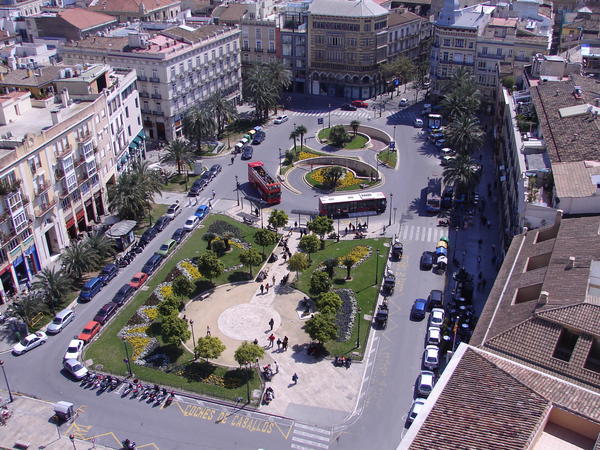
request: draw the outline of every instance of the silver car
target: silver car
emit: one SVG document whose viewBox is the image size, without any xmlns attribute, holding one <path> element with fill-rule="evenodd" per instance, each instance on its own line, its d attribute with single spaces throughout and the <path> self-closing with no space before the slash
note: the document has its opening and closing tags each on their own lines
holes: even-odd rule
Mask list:
<svg viewBox="0 0 600 450">
<path fill-rule="evenodd" d="M 74 319 L 75 315 L 73 310 L 67 308 L 57 313 L 52 322 L 48 325 L 47 330 L 47 334 L 56 334 L 60 332 L 64 327 Z"/>
</svg>

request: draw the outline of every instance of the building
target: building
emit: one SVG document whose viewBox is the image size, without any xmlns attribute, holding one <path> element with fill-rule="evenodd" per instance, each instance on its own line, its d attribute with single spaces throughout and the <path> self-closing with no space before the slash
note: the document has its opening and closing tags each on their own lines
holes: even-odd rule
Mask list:
<svg viewBox="0 0 600 450">
<path fill-rule="evenodd" d="M 12 0 L 4 0 L 0 8 L 0 17 L 12 19 L 38 14 L 42 11 L 42 7 L 46 5 L 46 0 L 26 0 L 22 1 Z"/>
<path fill-rule="evenodd" d="M 117 19 L 113 16 L 90 10 L 79 8 L 72 8 L 53 12 L 45 12 L 27 17 L 25 20 L 28 40 L 32 41 L 36 38 L 45 37 L 62 38 L 68 40 L 78 40 L 90 35 L 100 33 L 117 23 Z"/>
<path fill-rule="evenodd" d="M 205 100 L 216 92 L 237 103 L 241 96 L 241 82 L 239 49 L 240 29 L 218 25 L 208 25 L 197 28 L 181 25 L 153 34 L 132 34 L 127 37 L 89 37 L 80 41 L 65 44 L 59 52 L 66 63 L 81 64 L 88 62 L 106 63 L 116 67 L 124 67 L 136 70 L 138 78 L 137 84 L 141 99 L 142 120 L 146 136 L 152 139 L 170 140 L 181 134 L 183 116 L 189 109 Z"/>
<path fill-rule="evenodd" d="M 24 43 L 9 45 L 0 48 L 0 57 L 5 61 L 7 66 L 12 70 L 19 68 L 36 68 L 40 66 L 44 66 L 56 62 L 57 56 L 57 52 L 56 48 L 50 48 L 47 44 L 41 43 L 34 43 L 24 42 Z"/>
<path fill-rule="evenodd" d="M 399 9 L 395 9 L 390 12 L 388 19 L 388 51 L 387 53 L 388 61 L 392 61 L 400 57 L 405 57 L 411 59 L 419 58 L 421 55 L 421 47 L 428 37 L 423 29 L 426 28 L 431 32 L 428 20 L 411 12 Z"/>
<path fill-rule="evenodd" d="M 592 46 L 600 46 L 600 6 L 591 4 L 579 8 L 576 12 L 570 13 L 562 13 L 563 20 L 560 26 L 560 39 L 559 52 L 563 52 L 575 46 L 586 44 Z"/>
<path fill-rule="evenodd" d="M 277 50 L 281 48 L 279 29 L 275 20 L 265 20 L 247 19 L 243 18 L 241 22 L 241 51 L 242 63 L 243 69 L 254 64 L 274 62 L 281 60 L 281 51 Z"/>
<path fill-rule="evenodd" d="M 469 344 L 462 344 L 449 362 L 430 396 L 402 442 L 400 448 L 422 449 L 429 448 L 490 448 L 499 449 L 596 448 L 600 440 L 600 306 L 599 298 L 600 256 L 600 216 L 565 219 L 559 213 L 552 226 L 525 232 L 514 237 Z"/>
<path fill-rule="evenodd" d="M 157 22 L 166 21 L 176 22 L 177 15 L 181 12 L 181 0 L 92 0 L 88 7 L 90 10 L 110 15 L 116 17 L 119 22 L 148 21 L 155 21 Z"/>
<path fill-rule="evenodd" d="M 308 28 L 308 68 L 310 83 L 308 89 L 309 94 L 356 99 L 370 98 L 384 91 L 385 84 L 379 71 L 378 66 L 387 60 L 388 22 L 389 11 L 370 0 L 315 0 L 309 5 Z"/>
<path fill-rule="evenodd" d="M 292 74 L 290 91 L 297 93 L 307 93 L 308 85 L 307 81 L 308 67 L 308 37 L 307 33 L 308 13 L 308 3 L 302 4 L 289 4 L 285 10 L 279 16 L 279 29 L 281 44 L 281 60 L 283 64 Z"/>
</svg>

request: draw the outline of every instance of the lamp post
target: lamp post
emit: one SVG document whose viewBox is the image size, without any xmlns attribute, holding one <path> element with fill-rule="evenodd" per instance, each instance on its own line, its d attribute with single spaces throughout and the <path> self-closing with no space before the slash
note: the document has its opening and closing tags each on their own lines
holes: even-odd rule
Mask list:
<svg viewBox="0 0 600 450">
<path fill-rule="evenodd" d="M 375 280 L 375 285 L 377 285 L 378 279 L 378 268 L 379 252 L 380 254 L 379 249 L 377 249 L 376 254 L 376 263 Z"/>
<path fill-rule="evenodd" d="M 129 374 L 129 377 L 132 377 L 133 375 L 131 367 L 130 359 L 129 355 L 128 350 L 126 339 L 123 339 L 123 343 L 125 350 L 126 357 L 125 362 L 126 363 Z"/>
<path fill-rule="evenodd" d="M 390 193 L 390 206 L 389 213 L 390 211 L 389 217 L 389 221 L 388 226 L 391 226 L 392 220 L 392 213 L 393 197 L 393 193 Z"/>
<path fill-rule="evenodd" d="M 340 238 L 340 211 L 341 210 L 337 209 L 337 242 L 339 242 Z"/>
<path fill-rule="evenodd" d="M 329 104 L 328 107 L 328 128 L 331 128 L 331 106 L 333 105 Z"/>
<path fill-rule="evenodd" d="M 193 343 L 194 360 L 195 359 L 197 359 L 196 350 L 196 343 L 194 331 L 194 325 L 193 327 L 194 321 L 191 319 L 189 319 L 189 323 L 191 328 Z"/>
<path fill-rule="evenodd" d="M 393 220 L 394 224 L 396 220 L 396 212 L 397 208 L 395 207 L 393 208 L 394 212 L 394 216 Z"/>
<path fill-rule="evenodd" d="M 187 191 L 188 189 L 188 185 L 189 173 L 188 169 L 186 169 L 185 174 L 185 190 Z"/>
<path fill-rule="evenodd" d="M 361 309 L 360 306 L 357 310 L 358 318 L 358 331 L 357 335 L 356 348 L 359 348 L 360 346 L 360 333 L 361 315 Z"/>
<path fill-rule="evenodd" d="M 239 186 L 238 177 L 239 176 L 235 175 L 236 185 L 236 190 L 237 202 L 237 206 L 241 205 L 240 204 L 239 191 Z"/>
<path fill-rule="evenodd" d="M 281 152 L 281 148 L 277 149 L 279 150 L 279 172 L 281 175 L 282 167 L 282 163 Z"/>
<path fill-rule="evenodd" d="M 2 360 L 0 360 L 0 366 L 2 369 L 3 374 L 7 388 L 9 395 L 9 401 L 12 403 L 14 400 L 12 394 L 7 377 L 4 366 L 4 361 Z"/>
<path fill-rule="evenodd" d="M 394 124 L 393 129 L 393 141 L 395 141 L 396 127 Z"/>
</svg>

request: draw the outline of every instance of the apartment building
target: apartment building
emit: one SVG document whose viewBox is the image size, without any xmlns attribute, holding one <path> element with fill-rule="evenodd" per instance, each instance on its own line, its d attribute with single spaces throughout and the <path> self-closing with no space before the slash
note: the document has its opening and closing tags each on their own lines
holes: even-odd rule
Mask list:
<svg viewBox="0 0 600 450">
<path fill-rule="evenodd" d="M 218 92 L 235 103 L 239 102 L 241 94 L 240 51 L 239 42 L 241 32 L 238 28 L 216 25 L 207 25 L 195 28 L 185 25 L 179 25 L 154 34 L 131 34 L 127 37 L 89 37 L 80 41 L 66 44 L 58 50 L 66 63 L 101 62 L 114 66 L 134 69 L 137 73 L 137 84 L 141 101 L 142 121 L 146 136 L 152 139 L 171 140 L 181 135 L 183 115 L 193 106 L 205 100 L 212 94 Z"/>
<path fill-rule="evenodd" d="M 116 17 L 119 22 L 148 21 L 154 21 L 158 22 L 165 21 L 170 21 L 174 22 L 181 11 L 181 0 L 92 0 L 88 7 L 90 10 L 110 15 Z"/>
<path fill-rule="evenodd" d="M 400 57 L 405 57 L 410 59 L 419 58 L 421 55 L 421 46 L 428 37 L 424 29 L 427 28 L 431 34 L 428 20 L 411 12 L 399 9 L 391 10 L 388 19 L 388 61 L 392 61 Z"/>
<path fill-rule="evenodd" d="M 563 12 L 559 33 L 559 53 L 576 46 L 581 45 L 600 46 L 600 5 L 589 4 L 580 8 L 575 12 Z"/>
<path fill-rule="evenodd" d="M 279 26 L 281 45 L 281 56 L 283 64 L 291 73 L 291 79 L 292 83 L 290 90 L 297 93 L 307 93 L 308 83 L 307 84 L 308 64 L 308 37 L 307 33 L 308 13 L 308 4 L 289 4 L 285 10 L 279 16 Z"/>
<path fill-rule="evenodd" d="M 20 17 L 24 17 L 40 13 L 47 2 L 44 0 L 26 0 L 22 1 L 14 0 L 4 0 L 0 8 L 0 17 L 8 18 L 12 19 Z"/>
<path fill-rule="evenodd" d="M 384 91 L 385 84 L 377 67 L 387 60 L 388 24 L 389 11 L 370 0 L 315 0 L 309 5 L 308 28 L 308 68 L 310 83 L 307 92 L 311 94 L 357 99 L 369 98 Z"/>
<path fill-rule="evenodd" d="M 280 60 L 281 56 L 281 52 L 277 50 L 281 48 L 280 37 L 280 31 L 275 19 L 270 20 L 264 19 L 265 20 L 249 19 L 243 18 L 241 21 L 241 50 L 242 66 L 245 67 L 255 64 L 274 62 Z"/>
<path fill-rule="evenodd" d="M 41 13 L 30 16 L 25 19 L 27 35 L 26 39 L 32 41 L 37 38 L 42 37 L 46 37 L 61 38 L 69 40 L 78 40 L 92 34 L 101 33 L 117 23 L 117 19 L 113 16 L 102 13 L 81 8 L 71 8 L 67 9 L 49 12 L 45 11 Z"/>
</svg>

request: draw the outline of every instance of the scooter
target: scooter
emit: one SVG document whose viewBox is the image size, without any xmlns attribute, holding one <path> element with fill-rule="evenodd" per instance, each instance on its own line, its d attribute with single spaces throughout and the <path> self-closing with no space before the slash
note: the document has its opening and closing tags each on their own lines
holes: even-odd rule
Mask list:
<svg viewBox="0 0 600 450">
<path fill-rule="evenodd" d="M 265 391 L 264 395 L 263 396 L 263 403 L 267 405 L 274 399 L 274 392 L 272 388 L 270 387 L 268 387 Z"/>
<path fill-rule="evenodd" d="M 122 398 L 126 397 L 133 389 L 133 384 L 130 382 L 124 389 L 121 395 Z"/>
<path fill-rule="evenodd" d="M 445 220 L 441 219 L 439 220 L 438 221 L 438 226 L 441 227 L 446 227 L 450 226 L 450 222 L 449 220 Z"/>
<path fill-rule="evenodd" d="M 167 407 L 171 405 L 172 401 L 173 401 L 175 396 L 174 392 L 171 392 L 169 396 L 166 401 L 164 406 Z"/>
</svg>

